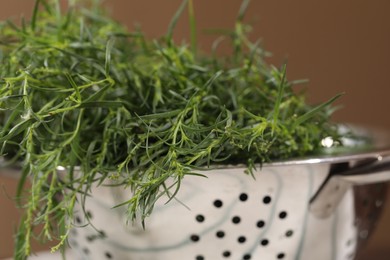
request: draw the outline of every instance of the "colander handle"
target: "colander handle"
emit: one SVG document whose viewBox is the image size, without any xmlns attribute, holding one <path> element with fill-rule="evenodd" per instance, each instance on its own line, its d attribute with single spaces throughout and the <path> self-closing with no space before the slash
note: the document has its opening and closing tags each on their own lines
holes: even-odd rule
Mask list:
<svg viewBox="0 0 390 260">
<path fill-rule="evenodd" d="M 352 162 L 348 162 L 333 164 L 327 178 L 313 197 L 310 202 L 309 211 L 315 216 L 319 218 L 326 218 L 331 216 L 344 196 L 347 190 L 351 188 L 354 185 L 360 185 L 390 181 L 390 152 L 378 153 L 375 157 L 367 158 Z"/>
</svg>

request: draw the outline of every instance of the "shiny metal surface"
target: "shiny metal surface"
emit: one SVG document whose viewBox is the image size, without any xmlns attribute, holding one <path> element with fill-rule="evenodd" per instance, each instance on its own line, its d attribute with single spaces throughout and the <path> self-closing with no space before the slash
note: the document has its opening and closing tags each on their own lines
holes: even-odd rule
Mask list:
<svg viewBox="0 0 390 260">
<path fill-rule="evenodd" d="M 356 157 L 358 160 L 337 161 L 332 163 L 332 166 L 328 177 L 318 191 L 311 201 L 309 211 L 319 218 L 326 218 L 332 215 L 343 197 L 346 191 L 355 185 L 361 185 L 386 182 L 390 180 L 390 156 L 387 150 L 373 154 L 362 154 Z"/>
</svg>

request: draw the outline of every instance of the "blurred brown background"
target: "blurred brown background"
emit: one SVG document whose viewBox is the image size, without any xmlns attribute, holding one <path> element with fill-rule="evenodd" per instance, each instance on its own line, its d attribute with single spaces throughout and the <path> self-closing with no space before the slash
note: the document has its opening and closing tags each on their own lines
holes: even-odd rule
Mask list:
<svg viewBox="0 0 390 260">
<path fill-rule="evenodd" d="M 368 1 L 364 0 L 324 1 L 300 0 L 290 1 L 285 0 L 273 1 L 258 0 L 252 1 L 245 19 L 254 26 L 251 36 L 254 40 L 260 38 L 263 46 L 274 54 L 270 61 L 278 66 L 287 60 L 288 79 L 311 79 L 306 86 L 310 102 L 324 101 L 338 93 L 345 92 L 338 104 L 343 104 L 343 108 L 334 115 L 334 120 L 382 128 L 390 132 L 390 120 L 388 114 L 390 107 L 389 63 L 390 59 L 390 1 L 386 0 Z M 105 5 L 117 19 L 132 28 L 136 23 L 140 24 L 149 37 L 160 36 L 165 32 L 171 17 L 181 2 L 180 0 L 161 1 L 151 0 L 106 0 Z M 206 51 L 210 49 L 210 45 L 215 37 L 203 33 L 206 28 L 232 28 L 241 0 L 194 0 L 200 46 Z M 13 197 L 16 181 L 2 176 L 0 180 L 0 258 L 10 256 L 12 251 L 12 234 L 18 215 L 9 196 Z M 383 215 L 362 259 L 390 259 L 390 195 Z M 7 0 L 0 0 L 0 18 L 28 16 L 35 1 Z M 176 30 L 177 40 L 188 38 L 188 23 L 184 14 Z"/>
</svg>

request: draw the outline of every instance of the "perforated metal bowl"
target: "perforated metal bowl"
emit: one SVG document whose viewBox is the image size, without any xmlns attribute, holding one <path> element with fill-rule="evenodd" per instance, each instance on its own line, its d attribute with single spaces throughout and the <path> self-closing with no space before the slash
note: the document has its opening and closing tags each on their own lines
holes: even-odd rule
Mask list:
<svg viewBox="0 0 390 260">
<path fill-rule="evenodd" d="M 320 260 L 354 259 L 362 240 L 368 237 L 372 225 L 383 203 L 385 188 L 383 182 L 390 179 L 390 150 L 384 149 L 364 153 L 304 159 L 268 164 L 254 173 L 255 179 L 245 174 L 243 167 L 226 167 L 203 172 L 208 177 L 187 176 L 184 180 L 177 199 L 165 204 L 168 199 L 161 198 L 152 215 L 146 220 L 146 231 L 139 224 L 126 223 L 126 208 L 111 208 L 132 196 L 130 190 L 100 186 L 92 191 L 93 196 L 86 201 L 85 209 L 93 227 L 87 223 L 81 208 L 76 209 L 75 227 L 72 231 L 69 243 L 75 259 L 187 260 L 249 259 L 258 260 L 285 259 Z"/>
</svg>

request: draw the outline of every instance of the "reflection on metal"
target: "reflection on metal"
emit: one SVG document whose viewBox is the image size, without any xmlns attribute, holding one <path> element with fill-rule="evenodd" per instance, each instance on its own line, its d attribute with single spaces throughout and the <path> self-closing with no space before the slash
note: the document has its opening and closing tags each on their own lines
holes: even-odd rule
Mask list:
<svg viewBox="0 0 390 260">
<path fill-rule="evenodd" d="M 365 158 L 355 161 L 333 164 L 328 177 L 318 191 L 312 198 L 310 206 L 310 210 L 312 214 L 319 218 L 326 218 L 331 216 L 346 192 L 352 185 L 365 185 L 373 183 L 378 183 L 385 182 L 390 180 L 390 157 L 386 152 L 383 155 L 379 154 L 375 159 Z"/>
</svg>

